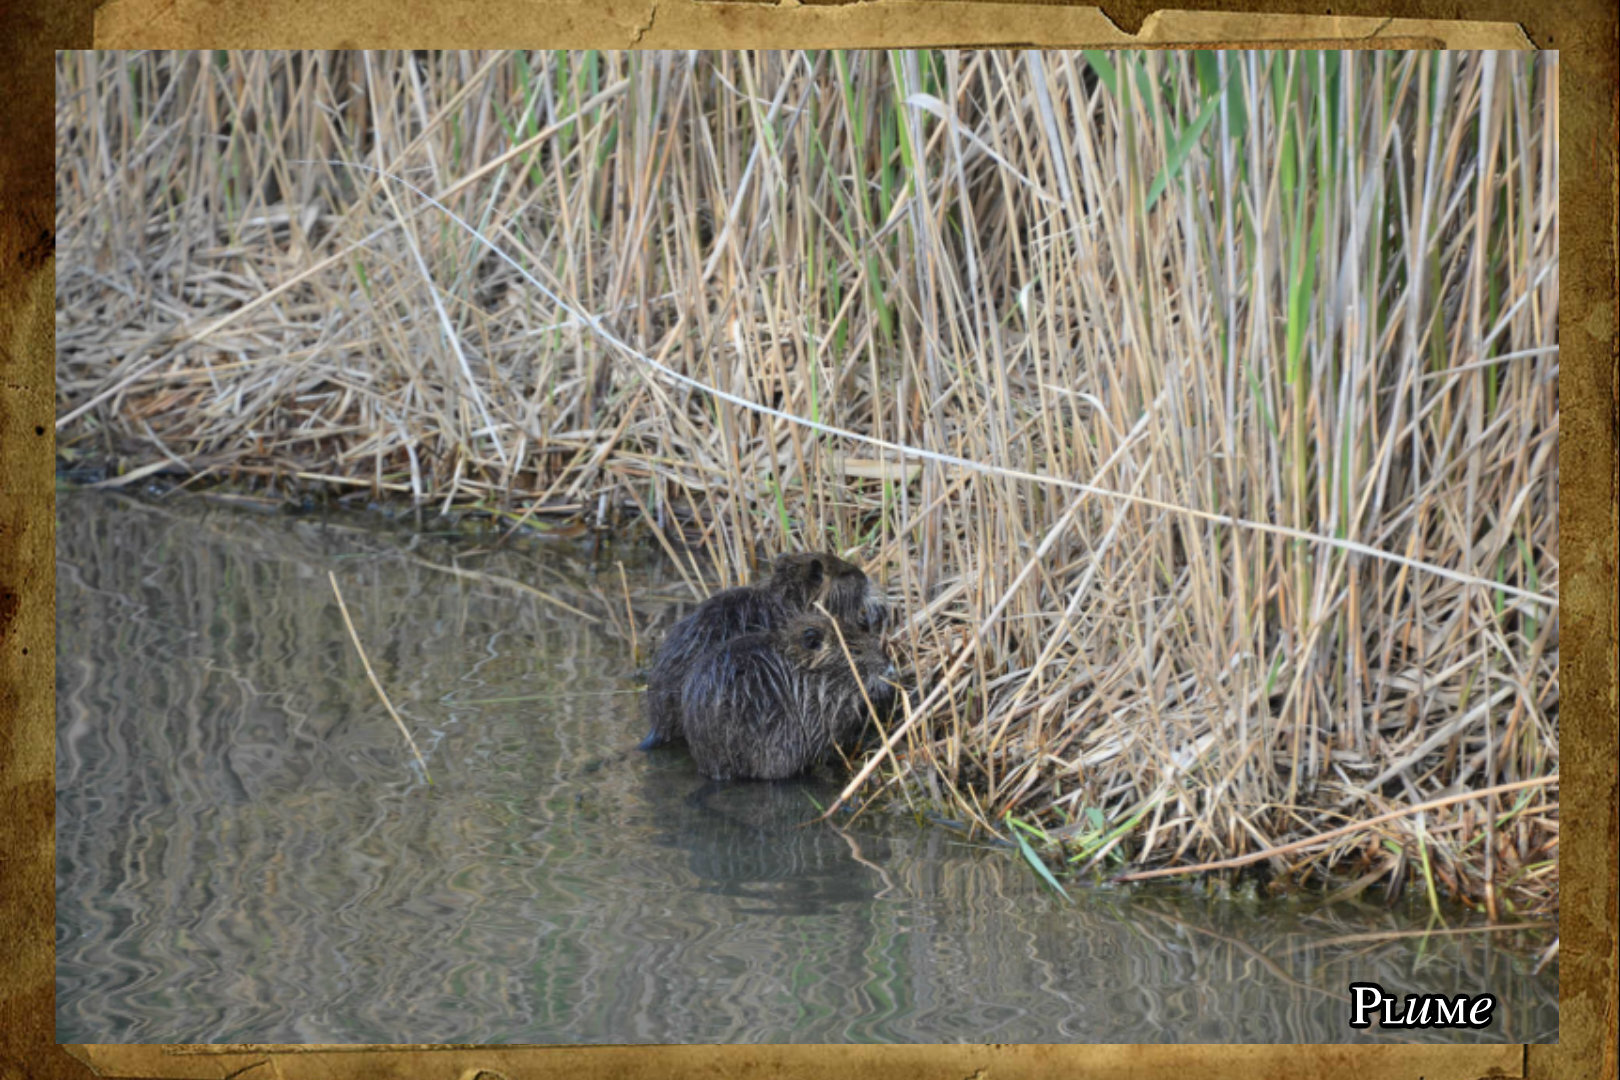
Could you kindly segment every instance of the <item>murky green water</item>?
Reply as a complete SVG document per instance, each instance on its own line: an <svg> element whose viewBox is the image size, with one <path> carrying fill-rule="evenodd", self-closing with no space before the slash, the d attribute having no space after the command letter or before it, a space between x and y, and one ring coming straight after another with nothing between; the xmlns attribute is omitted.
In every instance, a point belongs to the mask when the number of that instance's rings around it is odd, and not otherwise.
<svg viewBox="0 0 1620 1080"><path fill-rule="evenodd" d="M1500 1002L1489 1030L1383 1033L1404 1040L1555 1040L1557 970L1534 977L1503 935L1391 936L1423 927L1414 909L1208 902L1124 889L1076 889L1071 905L1052 897L1016 857L895 814L867 814L845 829L800 826L838 790L834 775L781 784L705 785L682 750L621 754L642 735L617 560L622 558L641 636L679 615L680 581L641 552L593 558L581 546L525 541L492 553L476 539L411 534L362 517L289 518L176 499L153 504L88 493L58 495L57 1022L61 1042L328 1042L1351 1041L1368 1037L1347 1027L1349 983L1372 979L1395 993L1495 993ZM326 578L334 570L373 667L428 759L430 787L367 680ZM522 581L577 612L505 582Z"/></svg>

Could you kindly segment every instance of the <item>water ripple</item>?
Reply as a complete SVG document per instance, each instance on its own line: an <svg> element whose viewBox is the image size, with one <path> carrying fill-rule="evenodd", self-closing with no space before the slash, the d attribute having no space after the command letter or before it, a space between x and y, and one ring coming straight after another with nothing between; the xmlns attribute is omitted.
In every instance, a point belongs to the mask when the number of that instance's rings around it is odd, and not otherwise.
<svg viewBox="0 0 1620 1080"><path fill-rule="evenodd" d="M627 645L607 631L492 585L431 571L422 559L473 561L448 541L440 549L364 522L294 520L69 492L58 498L57 1022L60 1041L168 1042L1204 1041L1346 1041L1344 987L1370 977L1407 992L1498 992L1512 1024L1485 1034L1510 1040L1556 1037L1557 974L1530 979L1521 961L1477 938L1445 937L1421 947L1409 941L1331 948L1313 943L1350 929L1406 929L1414 916L1386 910L1253 913L1136 893L1079 890L1073 906L1054 900L1018 860L897 818L865 817L847 834L802 824L837 790L835 777L771 784L709 785L679 749L626 754L641 733ZM589 609L594 567L580 550L537 544L480 555L479 570L544 585ZM334 569L378 675L427 754L434 784L427 787L370 686L326 583ZM655 566L628 570L633 595L675 593ZM650 604L637 625L667 625L675 612Z"/></svg>

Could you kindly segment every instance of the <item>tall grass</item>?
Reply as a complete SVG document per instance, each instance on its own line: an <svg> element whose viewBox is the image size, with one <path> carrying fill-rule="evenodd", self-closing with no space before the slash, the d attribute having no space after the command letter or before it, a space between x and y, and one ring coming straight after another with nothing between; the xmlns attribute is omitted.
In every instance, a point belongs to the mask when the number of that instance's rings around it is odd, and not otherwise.
<svg viewBox="0 0 1620 1080"><path fill-rule="evenodd" d="M1487 907L1557 905L1558 58L1544 53L872 53L61 54L58 61L58 448L70 464L110 466L117 482L159 472L294 490L312 484L543 521L650 525L684 561L702 551L722 584L749 578L762 555L802 547L856 552L903 605L899 643L921 691L889 757L861 785L933 800L976 826L1049 838L1077 865L1183 866L1298 844L1264 862L1283 880L1422 887ZM1538 783L1391 817L1388 812L1526 781ZM820 430L743 407L740 399L817 423ZM829 429L932 453L903 455Z"/></svg>

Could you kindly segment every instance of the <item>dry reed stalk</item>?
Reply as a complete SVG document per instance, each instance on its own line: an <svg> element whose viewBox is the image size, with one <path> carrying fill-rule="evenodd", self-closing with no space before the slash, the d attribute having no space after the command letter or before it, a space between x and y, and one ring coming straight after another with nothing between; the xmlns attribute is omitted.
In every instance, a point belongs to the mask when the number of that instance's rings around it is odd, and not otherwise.
<svg viewBox="0 0 1620 1080"><path fill-rule="evenodd" d="M346 627L373 688L409 745L429 785L431 785L431 775L416 743L392 704L376 675L355 629L336 579L335 572L328 571L328 576Z"/></svg>

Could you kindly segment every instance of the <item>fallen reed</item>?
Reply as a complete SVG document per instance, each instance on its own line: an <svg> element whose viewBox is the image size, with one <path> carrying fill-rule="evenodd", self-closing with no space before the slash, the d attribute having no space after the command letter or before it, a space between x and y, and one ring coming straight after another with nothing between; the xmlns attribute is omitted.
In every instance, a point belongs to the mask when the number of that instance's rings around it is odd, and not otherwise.
<svg viewBox="0 0 1620 1080"><path fill-rule="evenodd" d="M893 753L862 773L862 793L901 792L973 827L1016 837L1036 859L1117 870L1199 865L1283 848L1258 862L1279 882L1326 882L1341 893L1416 885L1502 913L1556 909L1558 874L1558 58L1550 53L98 53L58 54L58 450L65 467L127 484L161 472L188 484L230 482L291 495L319 489L497 514L528 524L650 529L686 566L728 584L751 577L770 553L812 547L856 554L905 612L897 642L919 685L915 714L894 729Z"/></svg>

